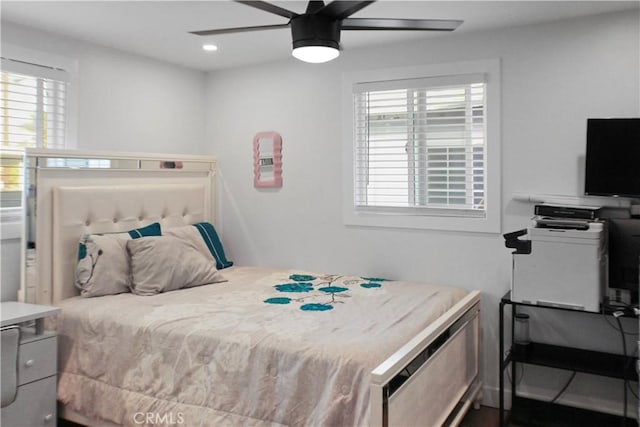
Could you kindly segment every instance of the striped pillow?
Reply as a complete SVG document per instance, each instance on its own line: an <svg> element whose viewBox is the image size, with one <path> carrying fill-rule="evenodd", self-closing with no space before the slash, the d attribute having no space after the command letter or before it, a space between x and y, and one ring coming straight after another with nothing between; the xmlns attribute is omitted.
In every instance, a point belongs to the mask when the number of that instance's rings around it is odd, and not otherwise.
<svg viewBox="0 0 640 427"><path fill-rule="evenodd" d="M221 242L212 224L205 222L193 224L193 226L199 231L209 250L216 260L217 268L220 269L231 267L234 263L227 259Z"/></svg>

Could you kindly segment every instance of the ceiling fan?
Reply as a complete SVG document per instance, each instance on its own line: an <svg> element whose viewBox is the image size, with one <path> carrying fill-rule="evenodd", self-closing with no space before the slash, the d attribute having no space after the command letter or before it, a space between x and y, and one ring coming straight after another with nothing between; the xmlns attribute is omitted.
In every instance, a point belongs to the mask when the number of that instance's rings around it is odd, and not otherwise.
<svg viewBox="0 0 640 427"><path fill-rule="evenodd" d="M330 61L339 55L341 30L406 30L429 31L453 31L464 21L458 20L372 18L349 18L352 15L375 1L333 1L325 5L323 1L309 0L305 13L299 14L265 1L252 1L234 0L238 2L289 19L287 23L282 24L242 27L194 31L189 33L202 36L285 28L291 27L293 46L292 56L306 62L318 63Z"/></svg>

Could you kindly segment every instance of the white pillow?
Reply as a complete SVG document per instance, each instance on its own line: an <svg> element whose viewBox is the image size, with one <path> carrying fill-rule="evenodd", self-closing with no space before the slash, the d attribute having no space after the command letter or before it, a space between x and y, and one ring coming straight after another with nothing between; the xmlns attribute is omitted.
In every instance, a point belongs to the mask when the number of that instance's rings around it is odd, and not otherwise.
<svg viewBox="0 0 640 427"><path fill-rule="evenodd" d="M92 297L129 292L130 276L128 258L126 248L126 242L132 238L126 233L117 233L104 235L85 235L81 240L79 246L78 260L76 268L75 284L83 297Z"/></svg>
<svg viewBox="0 0 640 427"><path fill-rule="evenodd" d="M200 250L196 245L189 241L173 236L161 236L145 237L127 241L126 245L130 256L131 276L131 292L140 295L151 295L174 290L225 281L224 277L218 271L214 262L204 254Z"/></svg>

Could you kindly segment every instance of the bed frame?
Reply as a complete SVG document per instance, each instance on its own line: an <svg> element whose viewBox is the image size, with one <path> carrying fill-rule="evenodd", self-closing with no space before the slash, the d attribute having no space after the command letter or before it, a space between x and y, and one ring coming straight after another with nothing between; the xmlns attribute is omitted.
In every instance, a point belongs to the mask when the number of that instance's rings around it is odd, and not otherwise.
<svg viewBox="0 0 640 427"><path fill-rule="evenodd" d="M27 188L31 191L25 192L27 209L24 253L37 247L37 265L33 264L33 254L24 258L20 298L28 302L54 304L77 294L73 281L74 262L78 238L84 233L119 232L158 221L163 228L203 221L215 222L215 189L216 161L214 157L200 156L100 153L53 150L28 150L25 159ZM374 426L419 425L429 426L458 425L471 405L478 406L481 398L481 383L479 379L479 321L480 293L474 290L372 371L370 389L370 424ZM92 425L111 425L100 421L87 419L84 415L62 407L59 415L72 421ZM96 168L108 164L108 168Z"/></svg>

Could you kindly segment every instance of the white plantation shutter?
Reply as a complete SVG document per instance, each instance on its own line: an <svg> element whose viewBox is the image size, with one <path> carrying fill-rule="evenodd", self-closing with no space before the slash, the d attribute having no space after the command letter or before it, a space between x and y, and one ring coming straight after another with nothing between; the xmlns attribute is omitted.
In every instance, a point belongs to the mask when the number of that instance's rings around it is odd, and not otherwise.
<svg viewBox="0 0 640 427"><path fill-rule="evenodd" d="M354 191L355 209L435 215L483 217L485 213L486 165L486 87L484 74L465 75L354 84Z"/></svg>
<svg viewBox="0 0 640 427"><path fill-rule="evenodd" d="M22 149L27 148L64 148L65 143L66 104L68 79L67 73L63 70L2 58L2 66L0 73L0 208L20 207L23 177L22 176Z"/></svg>

